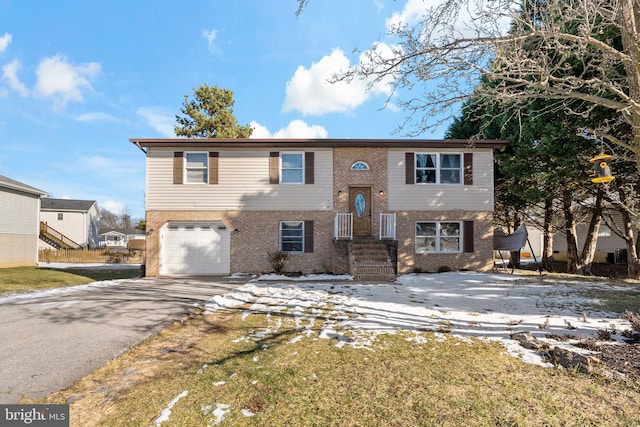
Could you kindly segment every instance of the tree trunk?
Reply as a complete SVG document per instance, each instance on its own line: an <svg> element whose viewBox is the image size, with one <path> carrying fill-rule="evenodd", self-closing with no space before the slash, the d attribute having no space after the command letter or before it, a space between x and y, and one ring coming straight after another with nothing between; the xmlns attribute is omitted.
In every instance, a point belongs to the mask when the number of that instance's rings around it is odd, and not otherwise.
<svg viewBox="0 0 640 427"><path fill-rule="evenodd" d="M563 209L565 221L565 228L567 247L567 273L572 274L576 274L578 271L578 261L577 256L578 252L577 248L575 228L575 219L573 209L573 201L571 195L571 191L565 190L563 192Z"/></svg>
<svg viewBox="0 0 640 427"><path fill-rule="evenodd" d="M594 207L585 242L582 251L578 266L581 273L587 275L591 275L591 269L596 250L599 230L602 222L602 210L604 206L604 191L600 187L597 193Z"/></svg>
<svg viewBox="0 0 640 427"><path fill-rule="evenodd" d="M620 210L623 223L623 231L624 235L623 237L626 243L627 247L628 278L632 279L640 279L640 260L638 256L638 252L636 246L635 231L629 211L623 207L628 206L629 201L624 189L621 185L618 189L619 198L622 206Z"/></svg>
<svg viewBox="0 0 640 427"><path fill-rule="evenodd" d="M637 1L631 0L623 0L619 10L621 14L620 19L622 24L620 24L623 47L631 59L630 61L625 61L624 64L630 99L637 101L640 97L640 6ZM631 130L633 139L629 148L632 152L632 159L634 159L636 164L636 169L640 174L640 108L636 102L630 104L630 108L623 114L628 115L627 120L631 126Z"/></svg>
<svg viewBox="0 0 640 427"><path fill-rule="evenodd" d="M550 272L554 271L553 258L553 236L552 231L553 207L553 198L545 198L543 233L543 246L542 253L541 270Z"/></svg>

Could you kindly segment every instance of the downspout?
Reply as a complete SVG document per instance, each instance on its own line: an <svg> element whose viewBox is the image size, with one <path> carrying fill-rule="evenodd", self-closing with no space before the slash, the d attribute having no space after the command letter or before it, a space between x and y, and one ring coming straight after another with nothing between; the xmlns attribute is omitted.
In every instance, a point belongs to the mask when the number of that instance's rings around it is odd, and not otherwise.
<svg viewBox="0 0 640 427"><path fill-rule="evenodd" d="M87 248L89 247L89 245L87 233L87 212L83 212L83 241Z"/></svg>
<svg viewBox="0 0 640 427"><path fill-rule="evenodd" d="M39 255L40 227L40 217L41 203L41 199L42 195L37 196L37 212L36 231L35 235L36 237L35 254L36 266L38 265L39 259Z"/></svg>

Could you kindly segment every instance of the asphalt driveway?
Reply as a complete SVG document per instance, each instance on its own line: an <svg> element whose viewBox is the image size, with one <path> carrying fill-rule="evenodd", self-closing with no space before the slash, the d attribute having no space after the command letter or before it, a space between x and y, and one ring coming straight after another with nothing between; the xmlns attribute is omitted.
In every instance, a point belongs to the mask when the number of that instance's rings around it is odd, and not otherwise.
<svg viewBox="0 0 640 427"><path fill-rule="evenodd" d="M108 282L0 298L0 404L17 403L23 398L37 399L64 388L176 321L193 312L213 296L226 293L245 283L249 279L216 277L191 278L149 278Z"/></svg>

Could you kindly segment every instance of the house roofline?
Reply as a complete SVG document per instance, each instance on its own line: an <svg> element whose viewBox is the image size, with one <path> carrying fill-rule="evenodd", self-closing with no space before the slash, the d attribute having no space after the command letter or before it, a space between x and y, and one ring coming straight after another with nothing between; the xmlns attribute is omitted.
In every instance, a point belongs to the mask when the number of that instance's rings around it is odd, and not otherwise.
<svg viewBox="0 0 640 427"><path fill-rule="evenodd" d="M29 194L40 196L47 196L49 193L34 187L28 185L18 181L12 179L5 176L0 175L0 187L1 187Z"/></svg>
<svg viewBox="0 0 640 427"><path fill-rule="evenodd" d="M410 148L501 148L508 144L508 140L456 139L442 139L438 140L424 139L294 139L256 138L243 139L221 138L167 138L163 139L145 138L132 138L128 140L139 148L146 147L171 147L182 146L186 148L195 147L238 147L259 148L282 147L288 148L315 147L342 148L362 147L383 148L397 147Z"/></svg>
<svg viewBox="0 0 640 427"><path fill-rule="evenodd" d="M98 206L96 201L92 200L67 199L47 198L43 198L40 210L48 212L88 212L95 206L98 211Z"/></svg>

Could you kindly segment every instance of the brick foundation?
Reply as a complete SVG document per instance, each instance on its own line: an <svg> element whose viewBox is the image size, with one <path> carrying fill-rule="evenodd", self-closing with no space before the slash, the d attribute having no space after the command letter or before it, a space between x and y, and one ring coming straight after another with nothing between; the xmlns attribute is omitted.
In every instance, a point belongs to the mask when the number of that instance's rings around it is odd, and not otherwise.
<svg viewBox="0 0 640 427"><path fill-rule="evenodd" d="M231 231L231 272L256 273L267 273L272 271L268 258L268 251L279 251L279 221L314 221L314 249L312 253L298 254L290 254L285 268L286 272L319 273L332 272L333 215L331 212L313 211L306 212L294 211L148 211L146 219L147 230L153 230L147 238L146 276L158 276L160 271L160 229L170 221L222 221Z"/></svg>

